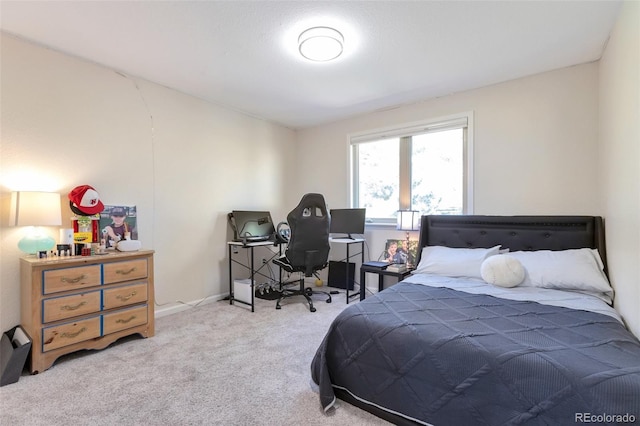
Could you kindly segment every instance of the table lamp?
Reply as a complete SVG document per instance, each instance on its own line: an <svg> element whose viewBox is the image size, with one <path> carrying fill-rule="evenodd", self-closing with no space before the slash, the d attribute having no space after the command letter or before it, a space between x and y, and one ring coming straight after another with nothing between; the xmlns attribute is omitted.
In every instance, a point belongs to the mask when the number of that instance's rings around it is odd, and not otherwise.
<svg viewBox="0 0 640 426"><path fill-rule="evenodd" d="M15 226L26 226L31 227L26 231L26 235L19 241L18 246L21 251L28 254L35 254L41 251L47 251L53 249L55 245L55 240L49 236L39 227L44 226L61 226L62 222L61 217L61 207L60 194L48 192L22 191L11 193L10 225Z"/></svg>
<svg viewBox="0 0 640 426"><path fill-rule="evenodd" d="M397 229L406 231L407 254L406 259L406 265L408 269L411 266L409 260L409 247L410 231L414 231L419 229L420 219L420 212L413 210L399 210L397 216Z"/></svg>

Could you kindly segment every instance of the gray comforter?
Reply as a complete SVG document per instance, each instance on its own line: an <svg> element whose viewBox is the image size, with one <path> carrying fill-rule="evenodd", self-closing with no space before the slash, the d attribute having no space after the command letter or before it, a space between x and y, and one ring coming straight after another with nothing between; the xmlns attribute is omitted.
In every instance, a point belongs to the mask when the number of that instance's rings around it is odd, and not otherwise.
<svg viewBox="0 0 640 426"><path fill-rule="evenodd" d="M319 387L321 404L327 410L334 402L334 387L345 390L358 399L410 420L437 425L569 424L583 423L616 424L631 420L640 421L640 342L615 319L602 314L544 305L535 302L507 300L486 295L471 294L446 288L437 288L403 282L346 309L334 320L311 364L312 379Z"/></svg>

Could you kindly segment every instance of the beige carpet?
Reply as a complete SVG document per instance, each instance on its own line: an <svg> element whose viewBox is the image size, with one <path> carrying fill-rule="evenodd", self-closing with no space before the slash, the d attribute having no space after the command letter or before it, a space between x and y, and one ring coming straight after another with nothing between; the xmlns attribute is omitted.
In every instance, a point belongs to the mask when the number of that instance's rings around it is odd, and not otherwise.
<svg viewBox="0 0 640 426"><path fill-rule="evenodd" d="M0 388L0 424L5 425L351 425L384 425L388 423L344 402L329 416L322 413L317 395L311 388L310 367L313 356L332 320L345 306L345 295L342 291L329 305L316 295L317 312L311 314L301 297L288 299L281 310L275 310L275 301L257 300L256 313L221 301L199 306L176 314L156 319L156 336L148 339L136 337L125 338L103 351L83 351L60 358L51 369L32 377L24 373L18 382Z"/></svg>

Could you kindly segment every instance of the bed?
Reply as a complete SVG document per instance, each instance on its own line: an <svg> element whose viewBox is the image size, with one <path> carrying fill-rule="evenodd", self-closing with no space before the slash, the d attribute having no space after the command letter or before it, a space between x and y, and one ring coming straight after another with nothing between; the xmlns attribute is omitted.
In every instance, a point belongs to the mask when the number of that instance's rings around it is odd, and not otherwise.
<svg viewBox="0 0 640 426"><path fill-rule="evenodd" d="M611 304L613 293L606 278L607 267L602 217L588 216L422 216L416 272L403 281L346 308L331 325L312 362L311 373L325 413L333 409L337 397L396 424L475 425L541 424L548 425L583 423L616 424L640 421L640 342L626 327Z"/></svg>

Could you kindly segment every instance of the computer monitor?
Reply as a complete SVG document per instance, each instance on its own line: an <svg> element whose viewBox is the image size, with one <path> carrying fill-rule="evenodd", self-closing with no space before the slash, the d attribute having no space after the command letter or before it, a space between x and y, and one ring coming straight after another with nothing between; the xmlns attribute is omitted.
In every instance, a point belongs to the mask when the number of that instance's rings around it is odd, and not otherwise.
<svg viewBox="0 0 640 426"><path fill-rule="evenodd" d="M234 210L232 212L236 230L236 235L233 237L238 241L252 242L253 241L263 241L267 240L275 234L275 228L269 211L242 211Z"/></svg>
<svg viewBox="0 0 640 426"><path fill-rule="evenodd" d="M348 238L353 239L352 234L364 234L366 209L364 208L352 208L350 209L331 209L330 212L331 217L330 232L332 234L347 234Z"/></svg>

